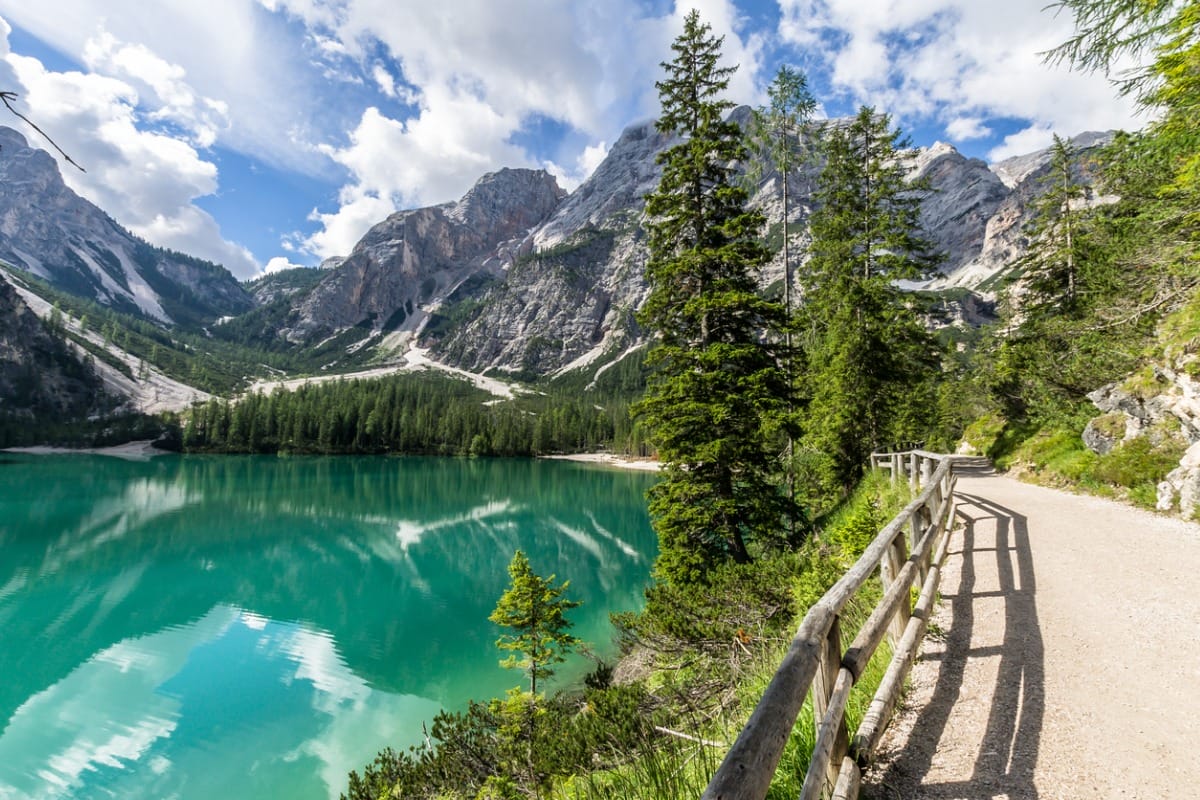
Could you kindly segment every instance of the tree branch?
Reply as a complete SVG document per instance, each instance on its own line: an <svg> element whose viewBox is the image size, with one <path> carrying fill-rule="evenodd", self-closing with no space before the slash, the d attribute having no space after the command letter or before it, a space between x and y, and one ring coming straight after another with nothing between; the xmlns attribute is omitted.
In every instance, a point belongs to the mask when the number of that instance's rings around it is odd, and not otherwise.
<svg viewBox="0 0 1200 800"><path fill-rule="evenodd" d="M5 91L0 91L0 100L10 112L25 122L49 142L62 156L66 161L81 171L86 173L85 169L71 158L53 139L38 126L12 106L11 101L16 100L18 96L15 92Z"/></svg>

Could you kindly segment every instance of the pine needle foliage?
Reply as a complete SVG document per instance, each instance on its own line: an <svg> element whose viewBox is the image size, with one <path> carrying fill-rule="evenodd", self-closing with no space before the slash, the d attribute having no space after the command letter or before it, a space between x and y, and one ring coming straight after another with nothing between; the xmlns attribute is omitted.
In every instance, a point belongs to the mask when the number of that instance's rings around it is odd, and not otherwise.
<svg viewBox="0 0 1200 800"><path fill-rule="evenodd" d="M799 313L800 342L808 367L805 378L804 446L819 455L812 478L827 491L846 491L855 484L871 451L892 441L911 438L911 432L896 429L899 419L921 417L910 407L918 395L910 390L931 378L939 363L937 345L925 330L910 302L895 285L896 280L921 278L936 263L928 243L921 237L918 216L922 187L907 180L907 143L890 125L889 117L864 106L849 124L829 128L823 146L825 165L820 177L811 222L810 258L800 278L804 301Z"/></svg>
<svg viewBox="0 0 1200 800"><path fill-rule="evenodd" d="M647 197L650 259L645 270L652 290L638 318L655 335L656 343L647 359L654 371L638 410L664 465L664 480L651 491L650 510L661 543L655 573L658 580L694 582L723 561L749 562L749 541L776 538L790 506L772 480L769 422L784 405L788 387L774 347L760 332L775 329L783 322L782 307L759 296L755 276L771 255L759 238L764 216L746 209L747 193L736 181L735 164L747 156L741 130L725 116L732 104L721 96L734 69L719 65L721 41L693 10L673 46L675 60L663 64L667 76L657 84L662 105L659 131L677 134L681 140L658 156L664 170L657 190Z"/></svg>
<svg viewBox="0 0 1200 800"><path fill-rule="evenodd" d="M512 631L501 636L496 643L497 647L514 654L501 662L505 668L526 670L529 678L529 694L536 696L538 681L550 678L554 673L553 665L562 663L566 656L580 641L568 631L572 625L564 613L582 604L564 597L570 581L554 586L555 575L544 578L535 573L523 551L517 549L509 566L510 585L503 593L489 619L498 625Z"/></svg>

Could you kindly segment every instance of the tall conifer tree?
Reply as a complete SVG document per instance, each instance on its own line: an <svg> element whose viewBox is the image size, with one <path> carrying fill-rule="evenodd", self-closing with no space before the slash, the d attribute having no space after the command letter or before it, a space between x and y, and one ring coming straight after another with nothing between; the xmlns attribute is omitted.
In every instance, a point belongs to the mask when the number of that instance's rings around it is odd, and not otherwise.
<svg viewBox="0 0 1200 800"><path fill-rule="evenodd" d="M890 126L889 118L865 106L849 124L828 129L823 148L825 165L820 178L811 223L810 259L802 278L801 337L807 360L805 443L827 459L821 482L828 488L850 488L860 474L870 452L898 434L896 421L913 415L907 390L923 382L937 365L936 346L894 281L921 277L934 263L928 244L920 235L919 216L920 188L907 180L906 143Z"/></svg>
<svg viewBox="0 0 1200 800"><path fill-rule="evenodd" d="M772 349L760 333L782 322L781 307L758 296L755 273L770 257L760 238L763 215L746 210L747 194L735 181L734 163L746 156L740 128L724 118L732 104L720 97L734 68L719 66L721 41L693 10L672 47L676 59L663 65L667 78L657 83L662 105L659 131L678 134L682 140L658 156L664 170L657 191L647 197L650 257L646 271L652 289L639 318L657 337L648 361L655 370L639 408L664 465L664 480L652 490L650 510L661 542L656 574L661 581L689 583L703 580L709 569L725 560L749 562L748 540L778 536L788 503L770 479L773 466L763 421L778 411L788 388Z"/></svg>

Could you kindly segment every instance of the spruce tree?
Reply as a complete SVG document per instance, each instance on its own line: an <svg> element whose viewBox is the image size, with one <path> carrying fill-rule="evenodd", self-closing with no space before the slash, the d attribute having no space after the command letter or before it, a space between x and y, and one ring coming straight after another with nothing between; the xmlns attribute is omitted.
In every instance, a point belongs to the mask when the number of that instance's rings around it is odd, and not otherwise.
<svg viewBox="0 0 1200 800"><path fill-rule="evenodd" d="M663 480L650 493L650 510L661 544L655 571L660 580L678 583L700 582L712 567L725 561L749 562L748 541L778 536L788 503L771 480L772 464L765 420L778 413L788 388L772 347L760 333L781 323L781 307L758 296L755 274L770 256L760 238L763 215L746 209L747 194L736 182L734 164L747 154L740 128L724 116L732 104L721 97L733 68L719 66L721 41L693 10L672 47L676 59L663 65L667 78L657 83L662 107L658 130L679 135L680 141L658 156L664 170L657 191L647 197L650 258L645 269L652 290L638 318L656 337L647 361L654 370L638 410L663 463Z"/></svg>
<svg viewBox="0 0 1200 800"><path fill-rule="evenodd" d="M1072 316L1081 308L1080 277L1081 262L1086 258L1085 247L1086 239L1080 229L1080 202L1087 197L1088 189L1078 174L1078 154L1072 143L1054 134L1049 171L1042 180L1045 191L1034 204L1034 218L1029 230L1030 244L1026 254L1016 265L1023 270L1023 288L1026 292L1020 307L1025 317Z"/></svg>
<svg viewBox="0 0 1200 800"><path fill-rule="evenodd" d="M809 89L805 74L783 64L768 89L769 104L754 111L751 120L749 146L757 157L749 165L747 172L753 183L758 183L768 168L779 174L782 209L782 257L784 268L784 304L786 317L790 322L793 306L793 247L790 221L794 190L792 174L810 158L806 140L817 103ZM784 350L782 359L789 388L789 395L783 427L786 437L783 456L788 496L793 503L796 497L795 474L795 419L791 388L799 365L796 361L792 338L792 327L789 323L784 329Z"/></svg>
<svg viewBox="0 0 1200 800"><path fill-rule="evenodd" d="M565 616L565 612L582 604L562 597L570 585L567 581L555 587L555 575L544 578L535 573L523 551L517 549L508 568L510 582L489 618L493 622L514 632L500 636L496 643L499 648L515 654L501 662L503 667L527 670L530 683L529 693L536 696L539 679L547 679L554 674L553 665L565 660L565 654L577 645L579 640L568 632L572 624Z"/></svg>
<svg viewBox="0 0 1200 800"><path fill-rule="evenodd" d="M801 346L806 352L805 391L807 402L804 424L806 447L820 454L817 482L822 491L850 488L858 478L870 452L905 432L898 429L898 420L920 418L907 407L913 397L907 393L929 377L938 364L936 346L895 281L920 278L935 262L918 224L921 188L907 180L906 143L890 126L889 118L864 106L850 123L828 128L822 148L825 164L819 180L811 222L810 258L802 275Z"/></svg>

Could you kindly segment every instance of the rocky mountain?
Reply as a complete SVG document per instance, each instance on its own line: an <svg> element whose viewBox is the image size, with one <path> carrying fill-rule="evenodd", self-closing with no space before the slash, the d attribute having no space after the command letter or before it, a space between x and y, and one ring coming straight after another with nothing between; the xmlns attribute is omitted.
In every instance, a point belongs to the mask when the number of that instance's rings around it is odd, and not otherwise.
<svg viewBox="0 0 1200 800"><path fill-rule="evenodd" d="M1033 202L1045 192L1045 180L1050 168L1050 149L1044 149L1031 154L1009 158L987 168L994 179L979 187L979 195L988 198L980 210L990 209L981 227L972 224L972 230L983 230L977 245L961 251L966 257L959 263L950 262L943 267L943 275L930 284L931 288L954 286L986 291L994 289L995 283L1024 252L1027 245L1025 229L1031 219ZM1085 183L1091 184L1089 161L1097 149L1112 140L1112 133L1087 132L1070 139L1077 154L1077 177ZM954 204L946 204L936 195L925 202L926 212L923 216L927 230L934 234L934 240L951 252L950 244L937 234L936 220L945 216L932 208L947 205L947 210L955 208ZM1105 197L1088 197L1090 203L1106 202ZM962 200L969 203L973 193L966 193ZM935 150L949 145L935 145Z"/></svg>
<svg viewBox="0 0 1200 800"><path fill-rule="evenodd" d="M633 314L646 298L644 196L656 187L661 170L655 159L673 141L647 121L628 127L593 174L569 195L544 171L508 168L485 176L457 202L398 212L372 227L347 257L326 260L321 269L264 277L242 288L221 268L151 247L129 235L100 210L73 194L63 183L54 160L11 130L0 128L0 258L72 291L165 322L198 322L216 336L272 350L310 348L331 368L352 353L356 363L397 361L418 346L444 364L479 372L498 370L532 378L575 367L602 368L643 341ZM918 288L944 293L946 302L930 324L973 324L987 318L991 291L1025 247L1025 229L1049 163L1048 150L990 165L940 143L911 152L910 173L931 188L923 202L922 225L943 256L938 275ZM790 177L789 231L795 250L802 253L819 167L812 163ZM776 246L782 238L781 176L768 170L759 179L751 200L769 219L765 235ZM778 285L784 272L780 256L763 271L763 287ZM1073 141L1084 157L1108 136L1087 133ZM735 109L733 118L744 125L749 109Z"/></svg>
<svg viewBox="0 0 1200 800"><path fill-rule="evenodd" d="M644 195L656 186L660 172L654 157L672 142L649 122L628 127L595 173L524 236L473 258L486 270L461 261L454 268L440 261L435 275L426 275L413 259L402 260L373 244L380 236L375 230L354 250L372 252L370 281L340 266L322 284L321 302L307 301L299 315L326 322L323 331L335 331L325 310L331 306L351 311L340 315L340 325L364 324L386 328L389 313L408 317L407 327L440 361L476 371L498 369L534 376L586 365L600 366L620 356L641 339L633 314L645 298L644 267L647 255L643 225ZM941 143L914 151L910 173L932 189L923 202L922 224L943 257L937 277L920 288L939 290L954 287L956 309L949 309L946 318L974 322L986 318L990 298L962 290L988 289L1025 249L1025 228L1050 160L1047 150L992 166ZM802 248L818 168L814 164L791 178L794 197L789 210L793 241ZM767 237L782 237L781 177L768 171L761 179L753 201L768 217ZM369 317L356 312L361 297L381 298L374 285L384 273L407 287L402 311L394 298L377 303ZM1106 140L1106 134L1085 134L1074 141L1085 159L1088 150ZM765 287L781 280L783 267L779 258L763 272ZM385 225L438 210L427 209L393 216ZM423 231L410 230L407 247L414 248ZM743 122L748 110L739 108L734 117ZM291 330L304 330L304 321Z"/></svg>
<svg viewBox="0 0 1200 800"><path fill-rule="evenodd" d="M294 343L315 343L350 326L364 326L378 332L414 328L409 316L423 321L431 305L458 289L465 280L497 276L515 257L530 232L555 210L566 194L548 172L523 169L504 169L481 178L459 202L395 213L370 229L345 260L328 270L328 275L302 298L281 334Z"/></svg>
<svg viewBox="0 0 1200 800"><path fill-rule="evenodd" d="M0 260L49 281L57 287L120 310L148 317L161 323L202 324L217 317L243 313L255 304L236 279L224 268L189 256L154 247L132 235L98 207L77 195L64 183L56 160L43 150L30 147L22 134L0 126Z"/></svg>
<svg viewBox="0 0 1200 800"><path fill-rule="evenodd" d="M0 421L18 419L53 419L58 421L81 418L96 411L104 398L100 379L92 368L83 362L60 338L53 336L7 281L0 277Z"/></svg>

